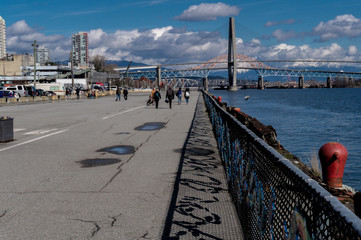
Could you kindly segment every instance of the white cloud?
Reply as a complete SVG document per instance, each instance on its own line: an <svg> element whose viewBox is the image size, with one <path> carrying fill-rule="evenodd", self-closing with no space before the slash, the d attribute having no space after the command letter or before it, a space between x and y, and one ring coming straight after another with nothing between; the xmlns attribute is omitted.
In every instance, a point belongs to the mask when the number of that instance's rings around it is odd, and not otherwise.
<svg viewBox="0 0 361 240"><path fill-rule="evenodd" d="M165 26L167 27L144 30L135 29L127 31L123 30L118 30L114 32L106 32L102 29L94 29L89 31L89 50L90 56L99 55L104 55L107 60L131 60L148 64L162 64L196 62L202 62L207 61L215 57L226 54L228 50L228 39L222 38L219 33L211 32L198 32L190 31L185 28L175 28L171 26ZM326 60L343 59L360 61L361 57L356 46L353 45L344 47L338 44L334 43L315 48L310 45L292 45L284 43L267 47L260 39L253 39L249 41L239 38L236 39L237 49L237 53L250 56L257 59L273 60L296 59L319 59ZM9 52L21 54L26 52L32 54L32 44L35 39L39 44L49 48L52 59L54 61L69 59L69 53L71 49L71 40L70 36L57 35L45 35L28 26L25 21L19 21L11 26L7 39L7 45ZM284 37L285 32L280 32L279 37Z"/></svg>
<svg viewBox="0 0 361 240"><path fill-rule="evenodd" d="M70 48L70 37L68 40L64 35L55 34L47 36L42 33L40 33L35 29L30 27L25 21L26 20L22 20L15 23L7 28L7 49L9 53L15 53L19 54L24 53L32 53L33 49L32 45L35 39L37 42L37 44L44 46L50 49L51 53L51 57L56 58L60 57L65 58L65 52L69 56Z"/></svg>
<svg viewBox="0 0 361 240"><path fill-rule="evenodd" d="M287 25L295 23L295 19L286 19L288 20L274 21L270 21L265 24L266 27L269 27L279 25Z"/></svg>
<svg viewBox="0 0 361 240"><path fill-rule="evenodd" d="M355 46L349 46L348 50L348 54L351 55L356 55L358 51L357 47Z"/></svg>
<svg viewBox="0 0 361 240"><path fill-rule="evenodd" d="M361 19L357 18L352 15L349 14L343 15L338 16L334 19L327 22L322 22L312 30L314 35L320 35L319 40L320 42L324 42L333 39L344 37L354 37L361 36Z"/></svg>
<svg viewBox="0 0 361 240"><path fill-rule="evenodd" d="M236 6L232 6L219 2L217 3L202 3L198 5L193 5L188 8L188 9L183 11L181 15L180 15L174 18L177 20L188 21L206 21L215 20L219 17L236 16L239 14L240 9Z"/></svg>
<svg viewBox="0 0 361 240"><path fill-rule="evenodd" d="M293 31L284 31L280 29L275 30L272 34L272 37L276 38L279 41L284 41L288 39L297 37L297 33Z"/></svg>

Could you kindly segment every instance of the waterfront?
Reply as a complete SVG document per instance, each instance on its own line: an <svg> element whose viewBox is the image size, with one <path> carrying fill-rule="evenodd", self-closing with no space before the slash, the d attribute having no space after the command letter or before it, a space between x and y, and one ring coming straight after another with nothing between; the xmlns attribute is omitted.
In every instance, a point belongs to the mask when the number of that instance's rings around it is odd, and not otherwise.
<svg viewBox="0 0 361 240"><path fill-rule="evenodd" d="M320 147L324 144L328 142L336 141L344 145L348 151L348 158L345 169L344 179L343 183L361 191L361 167L359 163L361 152L360 146L361 124L361 104L361 89L357 88L343 88L337 89L333 89L271 89L261 90L251 89L234 92L209 90L211 93L217 96L222 96L222 100L233 106L240 107L242 111L251 116L256 118L266 125L272 125L276 130L280 143L288 150L297 156L306 163L310 161L312 154L317 154ZM250 96L248 101L243 100L245 96Z"/></svg>

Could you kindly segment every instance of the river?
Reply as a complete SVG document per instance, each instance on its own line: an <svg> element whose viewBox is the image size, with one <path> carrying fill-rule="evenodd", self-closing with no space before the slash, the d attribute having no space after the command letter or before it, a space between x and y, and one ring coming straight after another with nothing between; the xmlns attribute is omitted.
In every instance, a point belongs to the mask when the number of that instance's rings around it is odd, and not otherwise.
<svg viewBox="0 0 361 240"><path fill-rule="evenodd" d="M236 92L230 92L223 90L210 90L210 92L216 96L222 96L222 102L227 102L229 105L241 108L242 111L251 116L256 118L266 125L272 125L276 130L278 139L283 147L301 159L304 163L309 163L312 155L317 154L320 147L327 142L338 142L344 145L348 151L348 157L345 168L343 183L354 188L354 189L361 192L361 88L335 88L331 89L321 88L319 89L274 89L258 90L254 89L240 90ZM246 96L251 96L247 101L243 98Z"/></svg>

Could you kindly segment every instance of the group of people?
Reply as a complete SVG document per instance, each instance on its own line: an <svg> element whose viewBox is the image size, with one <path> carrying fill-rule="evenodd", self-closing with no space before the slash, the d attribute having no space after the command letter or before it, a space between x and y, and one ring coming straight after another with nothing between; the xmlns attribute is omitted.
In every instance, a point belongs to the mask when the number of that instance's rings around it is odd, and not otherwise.
<svg viewBox="0 0 361 240"><path fill-rule="evenodd" d="M123 96L126 101L128 96L128 91L126 87L125 87L122 92L122 89L119 87L117 87L116 92L116 101L119 101L117 100L121 101L121 95L123 91Z"/></svg>
<svg viewBox="0 0 361 240"><path fill-rule="evenodd" d="M182 101L183 95L187 103L188 104L190 96L190 89L188 88L185 89L184 94L183 93L183 91L181 87L175 92L171 86L168 86L166 93L166 100L165 100L169 105L170 110L172 107L172 102L175 97L176 96L178 100L178 105L180 105ZM158 88L153 88L153 90L150 96L150 100L148 100L152 102L154 99L155 105L155 107L158 108L159 102L160 98L161 100L161 95Z"/></svg>

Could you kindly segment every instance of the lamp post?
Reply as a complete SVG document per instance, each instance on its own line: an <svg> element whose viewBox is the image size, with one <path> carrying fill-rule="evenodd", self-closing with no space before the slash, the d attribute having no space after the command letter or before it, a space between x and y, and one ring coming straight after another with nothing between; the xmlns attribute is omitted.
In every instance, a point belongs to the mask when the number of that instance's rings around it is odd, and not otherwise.
<svg viewBox="0 0 361 240"><path fill-rule="evenodd" d="M36 40L33 41L35 42L31 45L34 47L34 87L36 90L36 53L38 45L36 44Z"/></svg>

